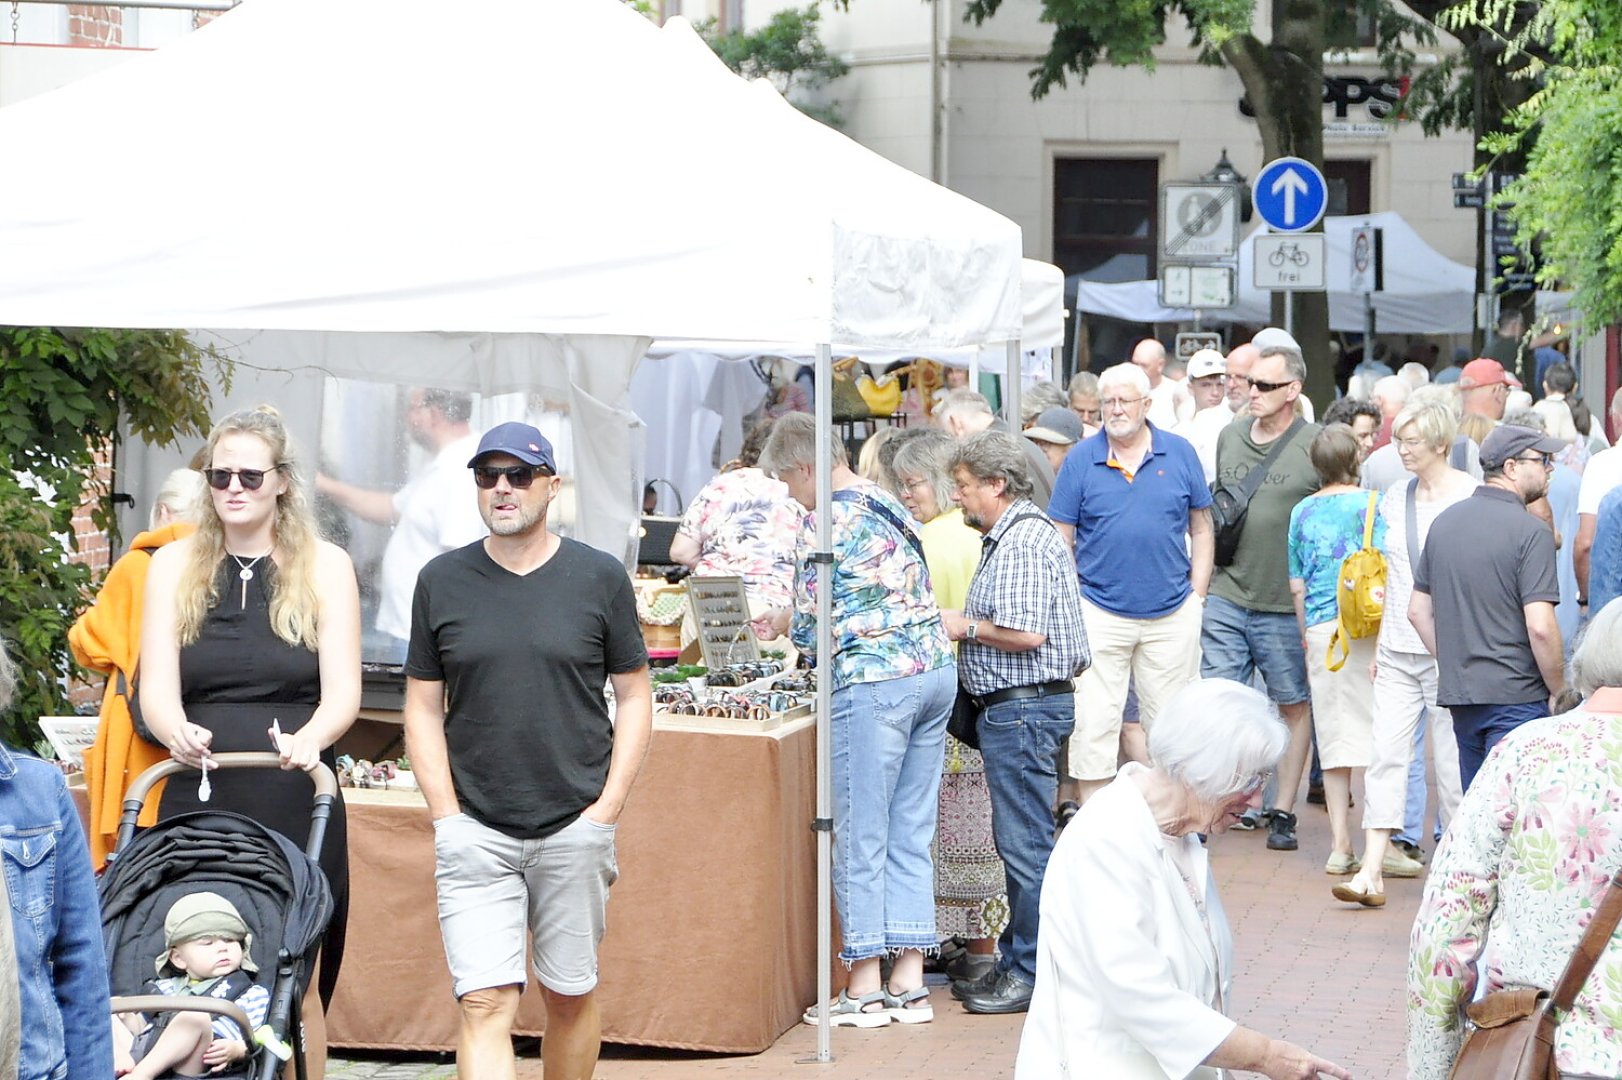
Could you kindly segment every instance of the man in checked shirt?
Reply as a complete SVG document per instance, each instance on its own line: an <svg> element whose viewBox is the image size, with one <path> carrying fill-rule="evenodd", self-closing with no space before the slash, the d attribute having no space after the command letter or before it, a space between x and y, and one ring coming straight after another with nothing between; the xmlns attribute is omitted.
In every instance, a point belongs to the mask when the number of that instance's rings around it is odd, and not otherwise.
<svg viewBox="0 0 1622 1080"><path fill-rule="evenodd" d="M953 984L953 992L972 1013L1026 1012L1034 988L1038 909L1044 873L1053 842L1053 808L1058 782L1055 755L1074 727L1073 677L1090 663L1071 553L1050 520L1030 501L1032 486L1016 437L988 430L963 441L953 459L954 500L962 506L966 522L984 535L982 554L962 612L942 612L948 636L959 644L959 677L978 709L978 732L992 804L994 838L1005 868L1011 920L999 940L999 965L981 978Z"/></svg>

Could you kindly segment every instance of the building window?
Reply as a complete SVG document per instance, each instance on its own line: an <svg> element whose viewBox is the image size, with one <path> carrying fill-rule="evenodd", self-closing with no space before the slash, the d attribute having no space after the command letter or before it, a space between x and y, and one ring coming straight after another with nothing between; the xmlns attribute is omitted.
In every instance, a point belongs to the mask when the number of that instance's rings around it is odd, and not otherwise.
<svg viewBox="0 0 1622 1080"><path fill-rule="evenodd" d="M1328 189L1328 203L1327 214L1335 216L1358 216L1371 214L1371 162L1367 159L1326 161L1323 169Z"/></svg>
<svg viewBox="0 0 1622 1080"><path fill-rule="evenodd" d="M1158 245L1158 159L1060 158L1055 163L1053 242L1053 260L1068 276L1079 275L1091 281L1118 282L1156 277Z"/></svg>

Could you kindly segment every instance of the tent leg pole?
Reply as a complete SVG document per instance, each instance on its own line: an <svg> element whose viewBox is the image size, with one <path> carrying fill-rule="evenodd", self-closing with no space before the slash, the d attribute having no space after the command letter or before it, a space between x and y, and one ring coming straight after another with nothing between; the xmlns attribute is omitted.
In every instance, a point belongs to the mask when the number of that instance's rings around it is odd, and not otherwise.
<svg viewBox="0 0 1622 1080"><path fill-rule="evenodd" d="M1005 379L1007 386L1005 393L1005 416L1010 427L1016 434L1023 429L1021 416L1022 380L1022 355L1021 340L1012 339L1005 343Z"/></svg>
<svg viewBox="0 0 1622 1080"><path fill-rule="evenodd" d="M815 412L819 436L816 454L816 550L824 561L817 562L816 691L816 818L818 975L817 980L818 1026L816 1062L831 1063L831 1019L828 1012L833 956L831 936L831 808L832 798L831 755L831 660L833 645L830 574L832 563L831 510L831 483L833 423L831 412L832 384L830 344L818 345L815 366Z"/></svg>

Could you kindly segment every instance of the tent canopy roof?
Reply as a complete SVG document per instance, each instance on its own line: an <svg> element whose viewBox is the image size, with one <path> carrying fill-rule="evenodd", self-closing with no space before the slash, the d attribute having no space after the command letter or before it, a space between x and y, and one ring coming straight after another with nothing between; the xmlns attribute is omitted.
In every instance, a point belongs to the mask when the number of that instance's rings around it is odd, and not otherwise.
<svg viewBox="0 0 1622 1080"><path fill-rule="evenodd" d="M875 155L794 110L768 88L733 77L681 24L663 31L615 0L468 0L450 5L423 0L282 0L244 5L169 46L57 91L0 110L0 139L40 164L0 173L0 323L348 331L535 332L804 341L900 347L965 345L1018 335L1020 230L1010 221Z"/></svg>

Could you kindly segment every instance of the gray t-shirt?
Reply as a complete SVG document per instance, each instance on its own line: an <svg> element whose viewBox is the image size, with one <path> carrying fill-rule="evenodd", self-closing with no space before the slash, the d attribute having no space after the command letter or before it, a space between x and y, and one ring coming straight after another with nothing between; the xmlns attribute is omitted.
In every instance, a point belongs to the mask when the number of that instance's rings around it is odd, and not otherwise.
<svg viewBox="0 0 1622 1080"><path fill-rule="evenodd" d="M1526 627L1524 605L1538 601L1556 603L1560 600L1553 535L1547 525L1529 513L1516 493L1487 485L1440 513L1428 532L1414 576L1414 590L1432 596L1439 670L1438 705L1522 705L1545 700L1550 692L1539 673Z"/></svg>
<svg viewBox="0 0 1622 1080"><path fill-rule="evenodd" d="M1247 610L1274 613L1293 613L1294 605L1288 582L1288 535L1290 515L1297 502L1318 490L1321 484L1307 452L1320 427L1316 424L1305 424L1289 437L1291 441L1270 466L1267 477L1249 503L1245 523L1233 564L1214 570L1209 591ZM1251 439L1251 422L1229 424L1218 437L1215 486L1237 487L1275 444L1271 442L1259 445Z"/></svg>

